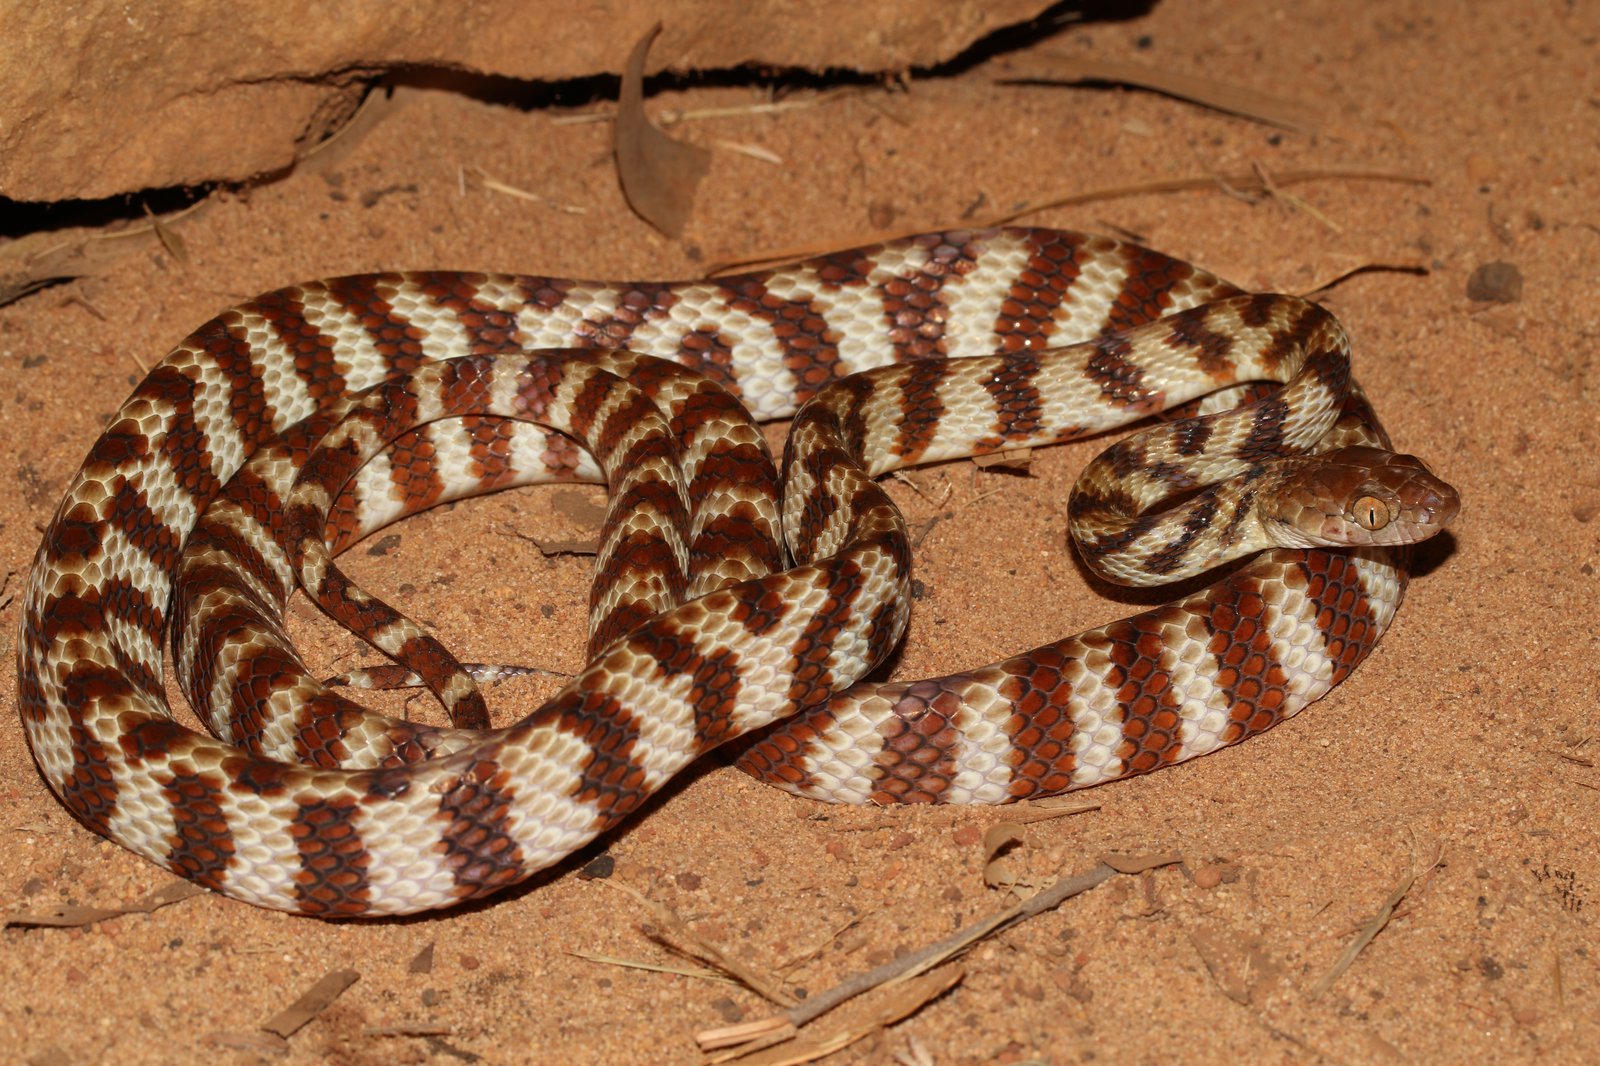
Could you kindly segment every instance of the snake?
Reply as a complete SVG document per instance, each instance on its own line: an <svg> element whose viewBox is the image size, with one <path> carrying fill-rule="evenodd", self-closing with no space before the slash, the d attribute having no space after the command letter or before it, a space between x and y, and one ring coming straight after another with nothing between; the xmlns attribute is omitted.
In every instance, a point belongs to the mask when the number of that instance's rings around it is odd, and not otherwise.
<svg viewBox="0 0 1600 1066"><path fill-rule="evenodd" d="M1457 513L1458 495L1414 457L1397 453L1350 372L1348 337L1331 313L1299 297L1247 293L1190 264L1128 242L1066 231L1011 228L922 234L758 272L683 283L626 283L445 271L361 275L291 286L229 308L186 338L138 384L94 444L45 531L24 597L18 644L18 705L42 779L85 827L209 889L258 906L330 918L414 913L483 897L555 864L619 822L704 752L735 741L739 766L796 794L838 802L1001 803L1087 787L1172 765L1256 735L1326 694L1370 652L1395 616L1408 579L1406 546L1436 533ZM874 478L896 468L1082 438L1210 395L1223 406L1145 429L1111 447L1081 474L1066 511L1086 564L1117 581L1175 581L1241 554L1260 552L1191 595L996 663L935 679L864 681L902 640L909 616L910 549L903 517ZM473 675L424 630L342 577L332 555L375 528L444 500L546 480L607 481L613 490L592 601L590 661L558 694L514 725L488 730ZM295 583L417 673L444 700L452 724L434 727L377 715L311 679L282 631L282 606ZM791 418L778 499L751 474L766 459L755 421ZM169 640L184 689L214 736L181 725L168 702L163 647ZM1253 379L1282 385L1245 401L1235 386Z"/></svg>

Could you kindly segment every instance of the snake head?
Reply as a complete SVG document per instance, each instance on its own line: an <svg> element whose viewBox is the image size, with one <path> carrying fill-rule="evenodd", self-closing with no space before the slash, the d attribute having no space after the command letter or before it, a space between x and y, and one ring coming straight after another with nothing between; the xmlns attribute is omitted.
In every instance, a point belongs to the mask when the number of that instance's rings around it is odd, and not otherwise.
<svg viewBox="0 0 1600 1066"><path fill-rule="evenodd" d="M1292 461L1272 513L1263 516L1265 525L1282 547L1351 546L1395 546L1418 543L1441 531L1459 511L1458 491L1434 475L1418 457L1361 446L1352 446Z"/></svg>

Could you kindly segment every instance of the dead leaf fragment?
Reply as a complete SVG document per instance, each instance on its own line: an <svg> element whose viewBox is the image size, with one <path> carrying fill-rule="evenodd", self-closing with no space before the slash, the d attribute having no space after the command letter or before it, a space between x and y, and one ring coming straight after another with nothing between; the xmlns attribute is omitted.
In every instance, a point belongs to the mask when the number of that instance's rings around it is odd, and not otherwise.
<svg viewBox="0 0 1600 1066"><path fill-rule="evenodd" d="M143 205L144 214L161 244L173 259L183 266L188 266L190 261L184 241L174 229L168 225L146 205Z"/></svg>
<svg viewBox="0 0 1600 1066"><path fill-rule="evenodd" d="M359 979L359 972L351 969L334 970L324 976L287 1008L263 1024L261 1030L286 1039L315 1018L338 998L342 993Z"/></svg>
<svg viewBox="0 0 1600 1066"><path fill-rule="evenodd" d="M149 913L161 908L204 893L206 889L187 881L175 881L124 907L106 908L81 905L63 904L50 911L30 914L19 914L6 919L4 926L66 928L78 928L130 914Z"/></svg>
<svg viewBox="0 0 1600 1066"><path fill-rule="evenodd" d="M698 183L709 169L710 152L672 139L650 122L644 111L642 85L648 49L662 28L659 22L636 43L622 74L617 115L614 124L614 148L619 178L625 196L635 213L667 236L676 238L681 234L689 216Z"/></svg>
<svg viewBox="0 0 1600 1066"><path fill-rule="evenodd" d="M1015 888L1018 884L1018 877L1003 860L1002 855L1013 846L1024 842L1023 827L1013 822L1005 821L993 824L984 834L983 845L986 858L983 873L984 884L989 888L1000 889Z"/></svg>

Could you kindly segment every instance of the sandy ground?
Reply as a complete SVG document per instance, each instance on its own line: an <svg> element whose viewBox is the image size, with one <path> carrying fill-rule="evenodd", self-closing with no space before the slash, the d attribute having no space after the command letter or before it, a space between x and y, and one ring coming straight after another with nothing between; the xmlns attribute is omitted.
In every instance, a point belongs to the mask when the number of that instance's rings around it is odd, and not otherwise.
<svg viewBox="0 0 1600 1066"><path fill-rule="evenodd" d="M1600 1039L1597 681L1600 523L1594 278L1600 277L1600 6L1569 3L1243 3L1164 3L1146 18L1076 28L964 75L839 98L807 109L692 121L674 132L717 151L685 239L669 243L628 212L613 176L606 127L420 90L334 161L217 201L182 226L187 266L152 243L105 276L43 291L0 311L0 440L15 487L0 502L6 652L39 531L92 439L146 364L224 305L297 279L384 268L442 266L604 277L692 276L725 259L801 243L843 246L875 231L932 229L1091 189L1176 177L1355 166L1415 174L1429 185L1316 181L1264 199L1222 189L1122 197L1026 216L1026 223L1126 233L1260 290L1303 291L1358 263L1416 263L1425 274L1365 272L1325 296L1355 338L1357 371L1396 440L1462 489L1464 512L1451 534L1430 547L1393 631L1349 681L1287 725L1208 759L1079 795L1096 810L1029 825L1013 866L1041 881L1089 868L1103 852L1179 852L1184 863L1116 880L976 947L959 986L907 1020L836 1055L837 1062L1324 1061L1579 1061ZM680 780L622 831L528 885L473 908L410 920L324 925L208 896L78 929L9 929L0 938L0 1057L30 1063L224 1061L696 1062L694 1031L771 1012L755 995L726 983L599 963L577 953L674 963L641 929L655 920L635 898L578 872L602 851L616 862L609 879L676 909L699 934L809 994L1011 905L983 884L981 832L1016 810L824 809L711 765ZM1026 478L946 464L896 489L913 525L944 515L915 556L925 588L897 677L982 663L1129 611L1130 599L1087 588L1062 541L1065 492L1095 444L1041 453ZM355 572L474 656L574 668L580 653L585 563L545 559L519 534L580 535L570 512L599 493L568 488L507 494L408 520L385 556L353 551ZM0 693L1 909L7 917L75 904L124 906L174 879L79 827L41 784L6 687ZM996 71L1037 67L1049 52L1152 63L1315 103L1328 118L1315 134L1284 132L1146 92L994 84ZM327 973L360 973L332 1007L275 1050L259 1028ZM1468 299L1473 271L1494 261L1514 264L1524 285L1512 303ZM1313 989L1387 900L1409 883L1387 925L1321 997ZM582 213L460 186L467 165ZM754 90L702 89L653 102L682 109L752 104ZM549 685L494 689L502 721L527 712ZM348 645L304 609L299 632L335 655ZM872 1013L870 998L818 1023L827 1032ZM757 144L781 164L729 149Z"/></svg>

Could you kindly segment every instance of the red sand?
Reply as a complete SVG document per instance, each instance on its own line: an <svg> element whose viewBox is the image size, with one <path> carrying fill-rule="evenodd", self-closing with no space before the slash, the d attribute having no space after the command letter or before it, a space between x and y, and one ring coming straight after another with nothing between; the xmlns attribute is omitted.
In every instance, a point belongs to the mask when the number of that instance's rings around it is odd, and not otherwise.
<svg viewBox="0 0 1600 1066"><path fill-rule="evenodd" d="M44 291L0 311L1 430L17 487L0 506L0 545L15 595L61 489L140 368L226 304L309 276L430 265L605 277L692 276L715 262L778 246L846 244L878 229L927 230L1090 189L1172 177L1349 166L1420 174L1430 185L1315 181L1263 201L1212 190L1113 199L1026 216L1026 223L1124 232L1260 290L1302 291L1357 263L1417 263L1427 274L1363 273L1326 295L1355 338L1357 371L1400 447L1426 457L1465 497L1453 534L1429 550L1397 623L1372 658L1332 695L1266 736L1179 768L1080 794L1094 812L1031 825L1015 865L1044 880L1089 867L1102 852L1180 851L1186 863L1107 884L972 950L959 988L834 1061L886 1062L916 1041L936 1063L1123 1061L1577 1061L1600 1040L1594 925L1600 887L1596 592L1600 542L1595 365L1600 8L1590 5L1258 3L1164 4L1145 19L1073 30L1037 50L1140 60L1317 103L1331 116L1319 134L1289 134L1141 91L994 85L994 67L784 113L697 121L676 134L712 146L741 141L778 154L779 166L719 147L684 241L667 242L627 212L612 172L607 129L420 91L334 164L218 201L182 226L188 266L153 248L102 277ZM0 1045L27 1063L247 1061L260 1026L331 969L358 969L360 980L289 1042L286 1061L696 1061L694 1031L769 1011L735 986L587 961L575 952L672 963L640 930L649 913L568 865L484 906L415 920L330 926L206 896L82 929L6 931ZM734 955L813 992L1010 904L982 884L981 831L1015 811L824 809L711 767L691 774L607 843L618 881L669 905ZM976 665L1128 611L1086 587L1062 539L1065 491L1093 445L1041 453L1028 479L953 464L911 475L922 493L896 488L914 526L949 511L915 555L925 586L898 677ZM539 490L447 508L399 526L400 546L380 559L355 550L355 571L475 658L578 663L586 564L545 559L507 530L558 538L583 532ZM47 792L27 755L9 684L0 700L0 795L9 805L0 886L7 913L132 902L173 878L81 829ZM1385 928L1322 998L1310 991L1396 887L1419 875ZM1526 281L1518 303L1469 301L1475 268L1510 261ZM465 165L585 213L459 188ZM703 89L652 104L681 107L748 104L747 91ZM526 712L549 685L494 689L504 718ZM372 1028L422 1023L449 1031L438 1037L374 1035ZM304 639L351 647L303 608ZM19 605L14 598L0 615L9 646ZM431 972L408 967L431 944Z"/></svg>

